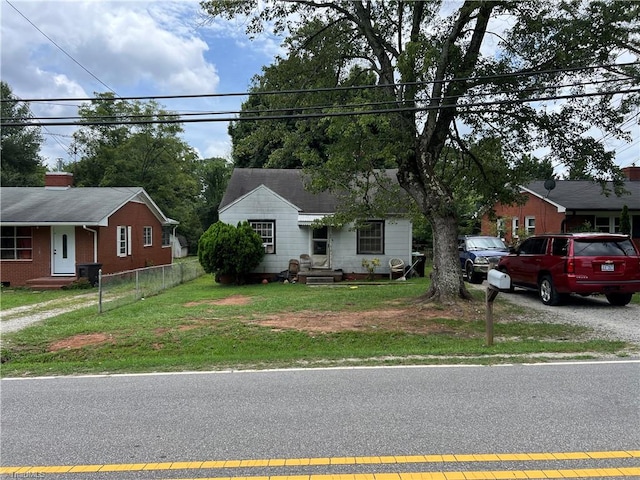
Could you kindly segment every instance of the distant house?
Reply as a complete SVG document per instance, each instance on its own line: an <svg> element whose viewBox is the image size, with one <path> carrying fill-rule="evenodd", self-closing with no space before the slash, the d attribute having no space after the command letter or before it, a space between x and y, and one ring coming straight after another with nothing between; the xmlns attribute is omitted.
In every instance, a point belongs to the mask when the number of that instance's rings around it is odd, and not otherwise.
<svg viewBox="0 0 640 480"><path fill-rule="evenodd" d="M47 173L45 187L1 187L0 225L1 229L0 272L2 284L13 286L31 286L35 288L58 288L75 280L78 273L87 273L82 267L100 265L104 273L114 273L148 266L172 263L171 233L177 222L166 217L142 187L74 188L72 174L59 172Z"/></svg>
<svg viewBox="0 0 640 480"><path fill-rule="evenodd" d="M622 170L627 178L624 187L627 193L617 197L610 189L609 195L604 194L601 185L590 181L557 180L551 185L541 181L535 181L521 188L522 194L527 198L523 205L495 205L496 218L491 218L486 214L482 219L481 230L483 234L497 234L511 244L518 243L519 237L537 233L550 233L569 232L587 228L592 231L597 231L614 233L620 231L620 220L622 209L626 205L629 212L632 236L636 244L640 245L640 167L629 167Z"/></svg>
<svg viewBox="0 0 640 480"><path fill-rule="evenodd" d="M337 198L329 193L311 193L305 189L304 172L294 169L247 169L235 168L219 207L219 220L234 225L242 221L248 221L255 231L262 237L266 256L253 274L267 278L288 269L290 260L297 260L304 271L300 276L300 281L304 282L308 276L325 275L338 278L343 274L361 278L367 271L362 264L363 260L372 261L375 257L381 262L375 273L389 275L389 259L398 258L409 266L412 256L412 222L400 215L391 215L386 218L371 218L358 230L352 224L341 227L319 226L313 222L336 213Z"/></svg>

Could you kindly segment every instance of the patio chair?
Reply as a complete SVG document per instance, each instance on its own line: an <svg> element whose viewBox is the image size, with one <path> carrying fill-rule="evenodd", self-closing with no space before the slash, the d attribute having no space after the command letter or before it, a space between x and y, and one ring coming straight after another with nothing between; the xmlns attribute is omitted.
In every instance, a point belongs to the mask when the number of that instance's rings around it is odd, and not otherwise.
<svg viewBox="0 0 640 480"><path fill-rule="evenodd" d="M400 273L402 277L404 275L404 271L405 265L403 260L398 258L391 258L389 261L389 269L390 267L389 278L393 280L393 274L396 273Z"/></svg>

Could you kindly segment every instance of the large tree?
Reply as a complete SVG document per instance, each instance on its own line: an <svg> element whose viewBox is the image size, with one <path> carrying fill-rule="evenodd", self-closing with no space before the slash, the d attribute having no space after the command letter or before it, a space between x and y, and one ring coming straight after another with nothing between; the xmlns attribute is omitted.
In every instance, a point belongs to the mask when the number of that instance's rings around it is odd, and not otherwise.
<svg viewBox="0 0 640 480"><path fill-rule="evenodd" d="M1 156L0 183L4 186L39 186L44 184L44 177L46 169L40 156L40 151L43 141L40 128L33 126L3 126L0 130L1 142L0 146ZM13 95L11 88L6 82L0 81L1 113L2 123L25 123L32 115L28 103L21 101Z"/></svg>
<svg viewBox="0 0 640 480"><path fill-rule="evenodd" d="M612 152L606 151L599 139L604 131L625 138L620 127L633 104L637 104L638 63L622 63L640 53L640 3L580 0L556 2L532 0L527 2L465 1L453 6L452 2L352 1L323 2L308 0L266 3L259 9L253 0L213 0L200 3L208 14L228 18L247 16L248 34L258 33L267 26L289 36L288 51L297 56L310 52L330 58L346 59L373 72L386 100L393 100L396 111L388 114L398 142L394 149L400 185L407 191L433 228L434 248L434 267L428 299L443 300L468 296L459 267L457 247L458 215L455 192L467 186L484 198L506 200L513 199L519 171L525 155L544 147L555 164L571 167L575 162L587 162L585 167L595 179L620 178ZM346 168L353 152L341 156ZM327 53L316 46L327 45ZM333 106L324 112L336 113ZM555 97L556 103L542 99Z"/></svg>
<svg viewBox="0 0 640 480"><path fill-rule="evenodd" d="M164 110L154 101L145 102L121 100L116 98L110 93L97 94L95 99L79 108L79 113L85 125L74 133L73 150L80 159L66 166L74 175L74 182L79 186L141 186L148 192L164 213L180 222L178 232L186 236L190 245L194 248L203 230L199 216L199 205L203 202L201 185L197 173L199 162L196 152L180 138L182 131L181 124L161 122L171 118L171 113Z"/></svg>

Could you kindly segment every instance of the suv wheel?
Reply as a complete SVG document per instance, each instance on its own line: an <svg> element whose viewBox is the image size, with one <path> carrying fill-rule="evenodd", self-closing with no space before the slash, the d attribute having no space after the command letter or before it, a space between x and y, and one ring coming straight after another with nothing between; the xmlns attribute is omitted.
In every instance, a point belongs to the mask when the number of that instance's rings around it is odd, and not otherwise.
<svg viewBox="0 0 640 480"><path fill-rule="evenodd" d="M478 284L482 283L482 276L475 272L474 271L473 264L472 262L468 262L467 261L465 271L466 269L466 276L468 281L473 284Z"/></svg>
<svg viewBox="0 0 640 480"><path fill-rule="evenodd" d="M552 279L549 275L545 275L540 279L539 284L539 296L543 304L553 306L559 305L561 301L561 296L557 291L553 283Z"/></svg>
<svg viewBox="0 0 640 480"><path fill-rule="evenodd" d="M633 293L611 293L605 295L609 303L614 306L625 306L631 301Z"/></svg>

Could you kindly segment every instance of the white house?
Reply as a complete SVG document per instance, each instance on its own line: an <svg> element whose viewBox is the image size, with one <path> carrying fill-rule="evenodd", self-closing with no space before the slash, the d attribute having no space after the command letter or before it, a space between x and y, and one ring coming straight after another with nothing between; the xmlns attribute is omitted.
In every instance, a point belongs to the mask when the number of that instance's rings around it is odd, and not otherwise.
<svg viewBox="0 0 640 480"><path fill-rule="evenodd" d="M376 274L390 275L389 259L400 258L406 266L411 265L412 253L412 222L401 215L391 215L386 218L368 218L361 228L355 229L353 224L337 227L324 226L315 228L313 222L335 213L337 198L329 193L314 194L305 189L304 172L296 169L247 169L235 168L219 207L219 220L236 226L238 222L248 221L255 231L261 235L265 248L265 257L254 273L267 278L288 269L290 260L297 259L304 270L308 261L310 269L315 274L330 274L336 278L343 273L348 276L360 277L368 273L362 264L363 260L371 261L376 257L381 265L374 270Z"/></svg>

